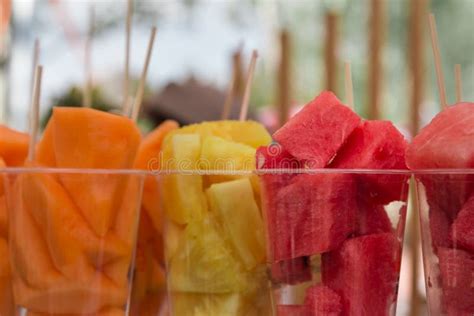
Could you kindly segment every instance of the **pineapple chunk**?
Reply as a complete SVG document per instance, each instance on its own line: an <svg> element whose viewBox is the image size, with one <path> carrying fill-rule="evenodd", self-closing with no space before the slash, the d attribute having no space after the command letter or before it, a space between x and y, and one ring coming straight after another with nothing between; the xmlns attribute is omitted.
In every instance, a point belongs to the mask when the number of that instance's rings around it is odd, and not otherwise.
<svg viewBox="0 0 474 316"><path fill-rule="evenodd" d="M171 259L168 267L169 275L169 286L171 291L201 293L229 293L239 291L245 288L247 280L246 276L237 259L233 257L230 247L225 240L213 221L212 217L209 214L208 217L199 222L195 222L189 223L184 231L177 249Z"/></svg>
<svg viewBox="0 0 474 316"><path fill-rule="evenodd" d="M207 194L212 213L219 219L226 231L234 248L245 266L248 270L252 270L258 263L263 263L265 259L264 228L263 223L259 209L255 201L251 183L248 177L236 180L212 185L207 191Z"/></svg>
<svg viewBox="0 0 474 316"><path fill-rule="evenodd" d="M244 170L250 171L255 169L255 149L247 145L238 143L214 136L208 136L203 142L200 163L200 169L209 170L243 171Z"/></svg>
<svg viewBox="0 0 474 316"><path fill-rule="evenodd" d="M171 295L172 305L172 315L181 316L236 316L240 315L245 316L239 312L241 304L241 299L239 294L196 294L172 293Z"/></svg>
<svg viewBox="0 0 474 316"><path fill-rule="evenodd" d="M191 174L165 174L162 179L163 201L168 216L174 221L179 224L185 224L193 220L200 220L207 209L205 196L202 189L203 185L202 176ZM177 135L173 136L171 144L171 151L168 147L163 154L169 157L166 161L167 168L182 171L192 171L196 169L201 149L201 140L199 135L195 134L187 134L185 135Z"/></svg>

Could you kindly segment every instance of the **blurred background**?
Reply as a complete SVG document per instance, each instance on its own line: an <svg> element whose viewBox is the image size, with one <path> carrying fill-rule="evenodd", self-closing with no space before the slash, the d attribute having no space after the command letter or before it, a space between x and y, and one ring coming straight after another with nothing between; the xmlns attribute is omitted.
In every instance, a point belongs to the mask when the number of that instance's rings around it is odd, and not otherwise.
<svg viewBox="0 0 474 316"><path fill-rule="evenodd" d="M427 13L434 12L437 21L441 55L449 103L455 103L454 64L461 64L464 100L474 100L474 34L473 30L474 0L318 0L277 1L267 0L167 0L134 0L130 68L131 83L130 96L134 95L143 64L151 25L157 25L158 31L148 76L145 98L139 123L145 133L165 118L173 118L184 124L220 118L226 94L233 77L234 102L230 117L237 118L251 50L258 49L259 57L251 95L251 117L262 121L270 130L274 130L303 105L325 89L333 90L344 102L344 62L351 61L356 111L364 117L390 119L409 137L430 120L440 109L434 66L427 24ZM91 35L90 77L92 81L92 102L94 107L113 111L121 108L123 94L126 0L0 0L0 122L21 130L26 130L32 83L34 40L41 39L39 61L44 67L41 107L42 119L44 123L53 105L81 106L83 87L87 77L85 46L87 35ZM424 315L424 286L420 261L418 248L412 246L405 250L399 302L398 315ZM409 245L416 245L416 221L407 226Z"/></svg>

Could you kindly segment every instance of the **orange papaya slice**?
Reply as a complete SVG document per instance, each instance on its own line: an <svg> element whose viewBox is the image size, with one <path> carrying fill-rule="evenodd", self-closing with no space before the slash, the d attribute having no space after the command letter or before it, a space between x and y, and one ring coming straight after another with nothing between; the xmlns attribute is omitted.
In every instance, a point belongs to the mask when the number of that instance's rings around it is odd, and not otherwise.
<svg viewBox="0 0 474 316"><path fill-rule="evenodd" d="M52 117L53 123L53 143L57 167L64 168L126 169L132 167L140 142L141 137L138 129L131 119L125 117L86 108L54 108ZM83 174L83 177L66 175L60 175L61 181L80 210L95 232L100 236L105 236L114 220L115 211L120 206L120 198L123 194L126 176L110 174L106 175L102 174L97 175Z"/></svg>
<svg viewBox="0 0 474 316"><path fill-rule="evenodd" d="M8 245L6 239L0 238L0 278L10 277L10 268L8 252ZM1 297L1 293L0 291L0 295Z"/></svg>
<svg viewBox="0 0 474 316"><path fill-rule="evenodd" d="M17 304L35 312L51 314L80 314L78 315L91 314L96 315L99 311L106 308L115 307L120 308L126 305L127 297L127 289L114 286L112 283L105 278L100 277L87 284L83 284L69 281L59 283L52 287L41 289L32 288L20 280L14 280L13 284L15 296L15 300Z"/></svg>
<svg viewBox="0 0 474 316"><path fill-rule="evenodd" d="M29 140L29 136L25 133L19 132L9 128L3 125L0 125L0 155L3 159L7 166L16 167L21 166L24 162L27 156L28 152Z"/></svg>
<svg viewBox="0 0 474 316"><path fill-rule="evenodd" d="M11 281L10 277L0 277L0 315L10 316L16 315L15 310L13 298L13 293L11 287Z"/></svg>
<svg viewBox="0 0 474 316"><path fill-rule="evenodd" d="M54 146L53 140L54 124L54 120L50 119L44 131L41 139L36 148L36 153L35 158L38 163L43 166L52 167L56 167L56 162Z"/></svg>
<svg viewBox="0 0 474 316"><path fill-rule="evenodd" d="M6 199L4 195L0 195L0 238L3 237L7 237L8 233L8 215L6 205Z"/></svg>
<svg viewBox="0 0 474 316"><path fill-rule="evenodd" d="M14 279L21 279L28 285L39 288L44 288L49 286L53 286L61 280L62 276L54 266L45 240L38 226L29 212L24 205L22 197L22 185L24 174L18 177L13 188L9 206L10 210L14 208L15 211L10 213L10 231L9 238L11 267L13 267L12 272Z"/></svg>
<svg viewBox="0 0 474 316"><path fill-rule="evenodd" d="M160 164L161 152L161 148L164 138L170 131L175 130L179 127L178 123L171 120L167 120L161 124L144 138L141 143L135 160L134 167L140 169L151 171L158 171ZM156 230L160 232L162 231L162 213L159 198L159 188L157 180L154 176L148 176L145 180L142 199L143 206L152 220Z"/></svg>
<svg viewBox="0 0 474 316"><path fill-rule="evenodd" d="M107 308L96 313L92 313L84 314L85 313L79 314L62 314L44 313L29 311L26 316L125 316L125 312L121 309L115 308Z"/></svg>
<svg viewBox="0 0 474 316"><path fill-rule="evenodd" d="M91 229L60 184L55 179L52 175L41 173L27 173L22 177L22 196L24 205L30 212L44 235L55 266L66 275L72 278L86 278L95 274L95 268L107 263L125 256L132 250L114 234L108 234L100 239Z"/></svg>

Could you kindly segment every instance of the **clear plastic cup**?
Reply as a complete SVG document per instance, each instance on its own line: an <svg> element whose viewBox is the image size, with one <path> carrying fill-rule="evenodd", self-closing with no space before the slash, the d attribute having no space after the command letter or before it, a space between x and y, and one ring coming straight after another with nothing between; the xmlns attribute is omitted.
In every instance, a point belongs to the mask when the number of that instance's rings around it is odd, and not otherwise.
<svg viewBox="0 0 474 316"><path fill-rule="evenodd" d="M8 239L11 265L14 300L18 311L31 315L128 315L140 207L144 175L140 172L129 170L99 170L30 168L16 169L5 169L7 207L9 215L9 234Z"/></svg>
<svg viewBox="0 0 474 316"><path fill-rule="evenodd" d="M304 170L261 170L259 174L262 185L262 206L266 227L266 234L268 269L271 281L275 316L295 315L321 316L328 315L395 315L402 248L406 215L409 173L405 170L356 170L330 169Z"/></svg>
<svg viewBox="0 0 474 316"><path fill-rule="evenodd" d="M163 237L165 248L165 258L167 269L167 282L171 316L223 315L232 316L272 315L271 298L267 269L264 224L260 204L260 189L257 175L249 172L201 171L165 171L158 176L161 186L161 198L165 212Z"/></svg>
<svg viewBox="0 0 474 316"><path fill-rule="evenodd" d="M474 169L467 170L424 170L416 171L415 175L422 236L422 244L426 290L430 315L474 315Z"/></svg>

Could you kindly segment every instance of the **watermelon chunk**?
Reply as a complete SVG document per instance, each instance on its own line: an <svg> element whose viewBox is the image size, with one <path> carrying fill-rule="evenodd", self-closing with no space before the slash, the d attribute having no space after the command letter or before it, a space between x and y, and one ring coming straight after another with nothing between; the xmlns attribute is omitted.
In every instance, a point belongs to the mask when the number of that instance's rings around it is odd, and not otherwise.
<svg viewBox="0 0 474 316"><path fill-rule="evenodd" d="M339 249L322 255L322 276L323 284L335 290L342 297L343 309L342 315L349 315L353 316L362 315L391 315L392 306L396 301L397 286L399 273L401 245L393 233L381 233L353 238L345 241Z"/></svg>
<svg viewBox="0 0 474 316"><path fill-rule="evenodd" d="M276 262L271 265L271 276L273 281L278 283L289 284L293 285L299 283L303 282L310 281L312 277L310 264L309 257L300 257L295 259L285 260Z"/></svg>
<svg viewBox="0 0 474 316"><path fill-rule="evenodd" d="M474 312L474 287L472 286L474 281L474 255L462 250L443 248L438 249L439 264L441 275L443 294L443 305L446 310L450 311L450 315L462 315L463 313L472 315Z"/></svg>
<svg viewBox="0 0 474 316"><path fill-rule="evenodd" d="M298 174L291 181L289 185L270 192L264 192L264 212L266 217L268 236L268 247L271 261L285 260L327 252L336 248L355 230L356 213L355 184L352 176L348 174Z"/></svg>
<svg viewBox="0 0 474 316"><path fill-rule="evenodd" d="M337 168L370 169L407 169L405 162L405 154L407 143L403 136L390 121L363 121L353 132L337 154L330 167ZM383 204L387 204L392 201L402 200L406 197L408 189L408 176L392 174L388 175L375 174L375 175L362 174L358 176L362 185L366 187L365 191L370 193L372 198Z"/></svg>
<svg viewBox="0 0 474 316"><path fill-rule="evenodd" d="M432 247L436 253L438 247L451 247L453 243L450 234L450 230L452 222L445 212L437 207L434 207L429 209L429 218L430 232L432 240Z"/></svg>
<svg viewBox="0 0 474 316"><path fill-rule="evenodd" d="M364 197L358 196L358 204L357 227L356 236L365 235L388 232L393 232L392 224L383 205L379 204L374 204L371 200Z"/></svg>
<svg viewBox="0 0 474 316"><path fill-rule="evenodd" d="M268 146L262 146L257 149L256 159L256 163L257 169L298 169L303 167L302 163L300 162L287 151L278 143L274 143Z"/></svg>
<svg viewBox="0 0 474 316"><path fill-rule="evenodd" d="M273 135L274 139L285 148L288 152L299 160L304 161L306 165L312 168L324 168L333 158L339 149L356 127L359 125L360 119L352 110L342 104L334 94L328 91L324 91L308 104Z"/></svg>
<svg viewBox="0 0 474 316"><path fill-rule="evenodd" d="M474 168L474 148L472 140L472 136L474 133L474 103L464 102L449 107L435 116L431 122L425 127L419 133L408 147L406 155L407 166L411 169L453 168Z"/></svg>
<svg viewBox="0 0 474 316"><path fill-rule="evenodd" d="M277 316L312 316L305 305L277 305Z"/></svg>
<svg viewBox="0 0 474 316"><path fill-rule="evenodd" d="M466 203L462 209L459 213L451 228L451 237L455 244L460 246L474 253L474 195L473 194L469 200Z"/></svg>
<svg viewBox="0 0 474 316"><path fill-rule="evenodd" d="M339 316L342 312L342 306L341 297L334 291L326 286L320 285L316 285L307 289L306 294L305 300L305 304L310 312L310 314L316 316L320 315L331 316Z"/></svg>

